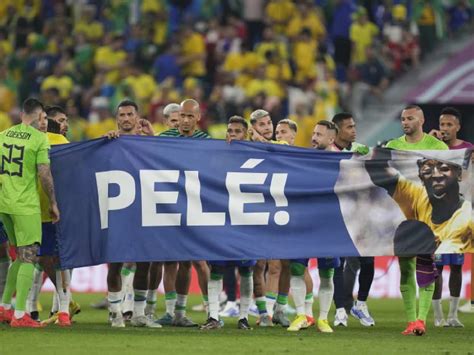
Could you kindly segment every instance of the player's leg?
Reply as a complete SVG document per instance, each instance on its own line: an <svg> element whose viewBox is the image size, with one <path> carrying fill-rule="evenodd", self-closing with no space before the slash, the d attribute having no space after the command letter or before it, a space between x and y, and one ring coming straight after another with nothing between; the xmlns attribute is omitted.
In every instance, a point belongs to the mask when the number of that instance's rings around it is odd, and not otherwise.
<svg viewBox="0 0 474 355"><path fill-rule="evenodd" d="M208 300L209 316L205 324L199 327L202 330L209 330L218 329L222 327L219 319L219 295L222 291L223 287L223 277L226 265L226 262L215 261L210 263L210 278L208 282Z"/></svg>
<svg viewBox="0 0 474 355"><path fill-rule="evenodd" d="M283 327L287 327L291 324L286 314L286 309L288 305L288 297L290 286L290 260L280 260L281 264L281 269L278 286L278 293L273 320L274 324L279 324Z"/></svg>
<svg viewBox="0 0 474 355"><path fill-rule="evenodd" d="M308 264L308 259L296 259L290 261L290 288L295 306L296 312L296 317L291 323L287 330L290 331L299 331L300 329L304 329L308 327L308 324L305 312L305 300L307 291L304 274Z"/></svg>
<svg viewBox="0 0 474 355"><path fill-rule="evenodd" d="M248 316L253 295L253 268L257 261L248 261L239 265L240 283L240 306L239 315L238 328L244 330L250 330L251 328L248 322Z"/></svg>
<svg viewBox="0 0 474 355"><path fill-rule="evenodd" d="M357 300L355 304L351 310L351 314L357 318L363 326L374 326L375 322L370 314L366 303L370 290L374 277L374 257L359 257L360 266L359 281L359 287Z"/></svg>
<svg viewBox="0 0 474 355"><path fill-rule="evenodd" d="M311 326L315 324L315 322L313 312L313 307L314 299L313 290L314 286L313 284L313 280L309 272L308 268L306 268L305 271L304 277L306 289L305 304L305 312L308 324L308 326Z"/></svg>
<svg viewBox="0 0 474 355"><path fill-rule="evenodd" d="M179 267L176 280L176 287L177 295L175 311L175 316L173 320L173 325L180 327L196 327L199 325L194 322L186 316L187 299L191 280L191 272L192 262L179 262Z"/></svg>
<svg viewBox="0 0 474 355"><path fill-rule="evenodd" d="M11 327L32 327L36 328L41 326L38 322L34 321L26 312L26 303L29 291L33 283L34 266L38 261L37 255L39 251L39 246L41 242L41 217L38 213L37 215L21 216L16 215L12 216L13 224L17 245L17 259L20 263L18 268L16 284L16 308L11 323Z"/></svg>
<svg viewBox="0 0 474 355"><path fill-rule="evenodd" d="M415 330L415 335L423 335L426 331L426 326L425 322L431 306L435 285L434 286L437 273L434 261L433 255L418 255L416 258L416 273L417 283L419 287L419 307L417 320L417 324Z"/></svg>
<svg viewBox="0 0 474 355"><path fill-rule="evenodd" d="M123 264L121 263L111 263L109 265L107 277L108 294L107 297L109 306L109 310L111 318L111 323L112 327L125 327L121 306L123 296L122 293L122 286L121 271Z"/></svg>
<svg viewBox="0 0 474 355"><path fill-rule="evenodd" d="M39 321L38 303L39 297L43 282L43 270L39 263L36 263L34 272L33 277L33 284L30 290L27 301L27 308L30 315L33 320Z"/></svg>
<svg viewBox="0 0 474 355"><path fill-rule="evenodd" d="M70 326L71 324L69 311L69 307L71 299L71 294L70 285L71 279L69 270L56 270L56 289L58 296L59 303L58 322L59 326Z"/></svg>
<svg viewBox="0 0 474 355"><path fill-rule="evenodd" d="M150 262L136 262L136 270L133 282L134 294L134 305L133 316L131 320L131 325L137 327L159 328L163 327L159 323L150 318L145 315L146 300L149 282L149 278Z"/></svg>
<svg viewBox="0 0 474 355"><path fill-rule="evenodd" d="M125 321L130 321L133 316L134 302L134 294L133 281L135 277L136 269L136 263L123 263L120 273L122 288L122 299L121 310Z"/></svg>
<svg viewBox="0 0 474 355"><path fill-rule="evenodd" d="M218 312L220 317L239 317L239 307L237 304L237 285L236 266L227 266L224 271L223 283L223 287L225 291L227 298L225 305L222 311Z"/></svg>
<svg viewBox="0 0 474 355"><path fill-rule="evenodd" d="M464 262L464 254L452 254L450 257L450 276L449 280L450 300L450 304L449 311L447 319L447 324L452 327L464 327L464 325L459 321L458 316L458 312L460 299L460 295L462 284L462 266Z"/></svg>
<svg viewBox="0 0 474 355"><path fill-rule="evenodd" d="M198 279L198 281L201 291L202 294L204 307L207 312L208 300L208 283L210 275L210 272L209 267L206 261L193 261L192 264L196 271ZM189 285L188 287L188 294L189 292Z"/></svg>
<svg viewBox="0 0 474 355"><path fill-rule="evenodd" d="M254 268L254 293L256 301L257 308L259 313L259 316L257 321L257 325L264 327L274 326L271 319L267 312L265 292L265 280L264 276L266 265L267 264L266 260L258 260Z"/></svg>
<svg viewBox="0 0 474 355"><path fill-rule="evenodd" d="M268 260L268 269L266 277L266 286L265 284L266 292L266 302L267 312L270 317L273 317L275 303L276 303L278 288L279 280L282 266L280 260Z"/></svg>
<svg viewBox="0 0 474 355"><path fill-rule="evenodd" d="M345 264L343 274L344 285L343 290L344 306L348 314L354 305L354 299L353 295L356 278L359 271L361 267L359 257L349 257L345 259Z"/></svg>
<svg viewBox="0 0 474 355"><path fill-rule="evenodd" d="M333 299L334 291L334 280L333 282L334 270L335 268L340 266L340 262L339 258L318 258L318 268L320 279L320 284L318 296L319 296L319 302L320 310L318 319L317 324L318 331L325 333L332 333L333 331L328 322L328 315L331 305Z"/></svg>
<svg viewBox="0 0 474 355"><path fill-rule="evenodd" d="M157 291L159 286L161 282L162 276L163 263L159 262L152 262L150 267L149 276L149 280L145 313L148 316L154 316L156 310L157 300Z"/></svg>
<svg viewBox="0 0 474 355"><path fill-rule="evenodd" d="M334 321L334 326L342 326L347 327L348 323L348 315L346 309L346 305L345 278L344 269L346 262L346 258L341 257L339 267L335 268L333 280L334 284L334 300L336 311ZM349 292L351 293L351 299L352 295L353 284ZM352 308L352 301L351 306Z"/></svg>
<svg viewBox="0 0 474 355"><path fill-rule="evenodd" d="M173 318L175 317L175 312L177 297L176 285L177 285L178 262L165 262L163 268L164 269L163 276L163 283L165 294L165 305L166 313L157 321L163 325L172 325Z"/></svg>
<svg viewBox="0 0 474 355"><path fill-rule="evenodd" d="M436 254L435 257L436 265L438 273L438 277L435 281L435 287L432 300L432 303L434 315L434 323L435 327L444 327L446 324L443 313L442 306L442 300L443 278L443 271L446 260L448 256L447 254Z"/></svg>
<svg viewBox="0 0 474 355"><path fill-rule="evenodd" d="M407 320L408 322L408 326L402 334L407 335L413 334L416 320L416 257L399 257L400 275L400 290L402 297Z"/></svg>
<svg viewBox="0 0 474 355"><path fill-rule="evenodd" d="M3 289L2 300L0 306L0 322L10 323L13 316L12 298L16 290L17 277L20 264L20 260L17 258L11 263L7 272L4 290ZM0 218L4 226L5 231L8 237L9 243L12 246L16 247L16 240L13 223L12 216L4 214L0 214Z"/></svg>

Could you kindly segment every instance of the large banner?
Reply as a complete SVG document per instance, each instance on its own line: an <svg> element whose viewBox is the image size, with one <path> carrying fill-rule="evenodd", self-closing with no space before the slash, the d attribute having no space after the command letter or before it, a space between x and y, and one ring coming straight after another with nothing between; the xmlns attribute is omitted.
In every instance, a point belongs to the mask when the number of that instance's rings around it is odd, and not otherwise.
<svg viewBox="0 0 474 355"><path fill-rule="evenodd" d="M271 144L175 138L128 136L111 141L102 139L56 147L51 155L52 167L61 215L59 227L59 248L62 267L71 268L114 262L185 260L220 260L287 259L333 256L409 255L435 252L474 252L472 235L470 151L400 152L376 149L365 157Z"/></svg>

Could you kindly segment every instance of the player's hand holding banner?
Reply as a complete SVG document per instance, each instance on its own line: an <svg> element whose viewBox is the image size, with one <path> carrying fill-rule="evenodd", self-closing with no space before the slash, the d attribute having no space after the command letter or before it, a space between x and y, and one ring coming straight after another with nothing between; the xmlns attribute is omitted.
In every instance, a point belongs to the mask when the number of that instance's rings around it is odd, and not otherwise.
<svg viewBox="0 0 474 355"><path fill-rule="evenodd" d="M210 140L190 140L183 144L181 139L127 136L111 141L103 139L57 147L52 152L52 167L61 215L59 244L62 267L68 268L112 262L168 260L217 260L290 259L323 256L350 256L403 255L439 252L473 252L471 197L470 152L464 151L399 152L384 150L362 157L346 153L335 153L278 145Z"/></svg>

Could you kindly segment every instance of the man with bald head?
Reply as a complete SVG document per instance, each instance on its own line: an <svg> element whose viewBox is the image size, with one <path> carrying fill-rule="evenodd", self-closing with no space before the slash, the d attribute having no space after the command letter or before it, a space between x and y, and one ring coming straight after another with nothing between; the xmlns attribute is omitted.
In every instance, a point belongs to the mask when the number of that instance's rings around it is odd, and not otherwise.
<svg viewBox="0 0 474 355"><path fill-rule="evenodd" d="M193 265L197 271L199 284L202 292L205 304L207 305L207 293L209 273L209 269L205 261L194 261L192 262L166 262L164 269L164 281L166 314L157 321L163 325L171 325L181 327L196 327L198 325L186 317L186 306L191 276L191 265ZM179 105L179 109L178 123L176 128L172 128L160 134L159 136L168 137L178 137L199 138L203 139L212 137L197 128L198 123L201 117L200 106L196 100L192 99L186 99ZM177 107L168 105L164 111L165 117L168 112L167 108L170 112Z"/></svg>
<svg viewBox="0 0 474 355"><path fill-rule="evenodd" d="M434 291L434 287L435 275L432 267L433 261L431 255L420 255L416 257L399 256L399 260L401 276L400 283L400 288L408 321L408 327L401 333L404 335L412 335L410 334L423 335L426 331L425 322L430 306ZM386 147L399 150L448 150L448 146L443 142L432 136L423 132L423 125L425 121L424 115L422 110L419 106L413 105L407 105L401 114L401 123L404 135L387 143ZM416 290L417 276L422 275L426 278L430 278L429 282L425 282L419 285L419 312L417 317L416 310Z"/></svg>
<svg viewBox="0 0 474 355"><path fill-rule="evenodd" d="M200 121L201 117L200 105L196 100L192 99L187 99L180 103L180 107L179 116L177 128L173 128L162 133L158 136L169 137L181 137L204 138L211 138L208 134L202 131L197 128L198 122Z"/></svg>

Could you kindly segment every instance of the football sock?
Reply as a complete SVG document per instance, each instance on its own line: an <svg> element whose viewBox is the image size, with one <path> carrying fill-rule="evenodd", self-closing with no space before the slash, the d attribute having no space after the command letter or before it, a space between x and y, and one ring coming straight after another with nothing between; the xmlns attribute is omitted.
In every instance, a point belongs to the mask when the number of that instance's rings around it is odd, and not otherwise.
<svg viewBox="0 0 474 355"><path fill-rule="evenodd" d="M319 299L319 303L320 307L319 318L321 320L327 320L328 315L331 305L334 293L334 283L332 278L321 277L321 271L320 276Z"/></svg>
<svg viewBox="0 0 474 355"><path fill-rule="evenodd" d="M144 316L145 314L145 310L147 294L147 290L144 290L134 289L134 299L133 316L135 317Z"/></svg>
<svg viewBox="0 0 474 355"><path fill-rule="evenodd" d="M451 297L450 302L449 312L448 315L448 319L457 319L458 317L458 311L460 299L460 297Z"/></svg>
<svg viewBox="0 0 474 355"><path fill-rule="evenodd" d="M305 312L306 316L308 316L312 318L314 317L313 314L313 307L314 297L312 292L307 294L306 293L305 302Z"/></svg>
<svg viewBox="0 0 474 355"><path fill-rule="evenodd" d="M34 265L30 263L20 263L20 266L18 270L17 282L16 305L15 309L19 311L26 311L26 303L29 292L33 282Z"/></svg>
<svg viewBox="0 0 474 355"><path fill-rule="evenodd" d="M273 316L274 308L276 302L277 294L274 292L267 292L266 295L266 304L267 312L271 317Z"/></svg>
<svg viewBox="0 0 474 355"><path fill-rule="evenodd" d="M165 293L165 301L166 313L167 313L172 316L174 316L175 312L176 303L177 297L176 291L173 291Z"/></svg>
<svg viewBox="0 0 474 355"><path fill-rule="evenodd" d="M12 264L11 262L8 272L6 280L5 287L2 298L2 303L5 305L11 305L11 301L14 293L16 289L17 279L19 268L21 263L17 258Z"/></svg>
<svg viewBox="0 0 474 355"><path fill-rule="evenodd" d="M401 275L400 284L400 289L408 322L416 321L416 281L415 272L416 262L416 258L403 257L399 257L399 262Z"/></svg>
<svg viewBox="0 0 474 355"><path fill-rule="evenodd" d="M430 306L431 306L432 298L434 291L434 283L431 284L425 287L420 287L419 290L419 306L418 319L425 321L429 312Z"/></svg>
<svg viewBox="0 0 474 355"><path fill-rule="evenodd" d="M278 311L284 311L285 307L288 303L288 295L283 293L278 293L277 299L276 302L276 306L275 310Z"/></svg>
<svg viewBox="0 0 474 355"><path fill-rule="evenodd" d="M0 295L2 295L4 291L5 286L10 262L8 257L4 257L6 258L0 258Z"/></svg>
<svg viewBox="0 0 474 355"><path fill-rule="evenodd" d="M63 271L56 271L56 288L58 296L59 302L59 312L69 314L69 306L71 295L69 284L70 284L70 275L68 269ZM64 276L64 281L63 279Z"/></svg>
<svg viewBox="0 0 474 355"><path fill-rule="evenodd" d="M441 298L436 300L432 300L433 309L434 313L434 318L437 320L443 319L444 318L442 308Z"/></svg>
<svg viewBox="0 0 474 355"><path fill-rule="evenodd" d="M222 275L218 278L216 274L212 274L208 282L208 289L209 311L209 316L217 321L219 318L219 295L223 288L223 284Z"/></svg>
<svg viewBox="0 0 474 355"><path fill-rule="evenodd" d="M256 298L256 304L259 314L262 315L267 314L266 300L265 296L261 296Z"/></svg>
<svg viewBox="0 0 474 355"><path fill-rule="evenodd" d="M299 315L305 315L305 301L306 285L303 276L291 276L290 281L290 286L291 292L293 296L293 300L295 304L296 314Z"/></svg>
<svg viewBox="0 0 474 355"><path fill-rule="evenodd" d="M149 289L147 290L146 303L146 308L145 313L148 314L154 314L156 309L157 301L157 290L155 289Z"/></svg>
<svg viewBox="0 0 474 355"><path fill-rule="evenodd" d="M111 313L121 313L122 291L117 292L113 292L109 291L108 293L108 297L109 309Z"/></svg>
<svg viewBox="0 0 474 355"><path fill-rule="evenodd" d="M246 275L241 274L240 281L240 319L244 318L248 318L249 309L252 301L253 289L253 280L252 273Z"/></svg>
<svg viewBox="0 0 474 355"><path fill-rule="evenodd" d="M42 277L43 272L40 265L39 264L35 264L34 272L33 277L33 283L30 291L28 296L27 307L28 311L31 312L38 311L37 306L39 294L41 290L42 286Z"/></svg>
<svg viewBox="0 0 474 355"><path fill-rule="evenodd" d="M187 295L179 294L177 294L176 305L175 311L175 315L178 317L183 317L186 315Z"/></svg>

